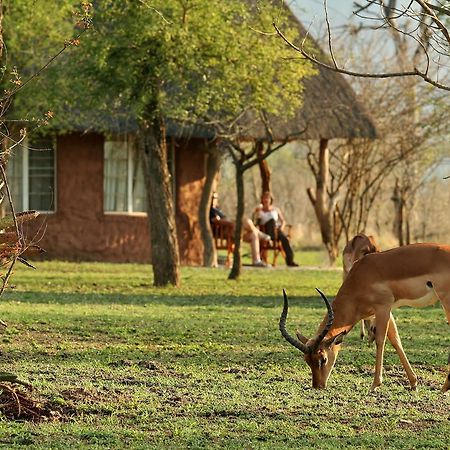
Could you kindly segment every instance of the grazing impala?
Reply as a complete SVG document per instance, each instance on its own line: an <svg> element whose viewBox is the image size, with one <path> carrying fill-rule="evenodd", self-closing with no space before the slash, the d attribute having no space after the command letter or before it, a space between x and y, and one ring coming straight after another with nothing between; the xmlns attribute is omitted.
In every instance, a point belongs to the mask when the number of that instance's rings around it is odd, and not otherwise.
<svg viewBox="0 0 450 450"><path fill-rule="evenodd" d="M366 255L372 253L379 252L380 250L376 244L373 236L366 236L365 234L359 233L353 237L353 239L348 242L344 248L342 256L343 264L343 278L345 279L354 263ZM368 329L368 341L370 345L374 340L374 321L369 319L367 320L360 320L360 325L361 323L360 336L362 340L366 334L365 330Z"/></svg>
<svg viewBox="0 0 450 450"><path fill-rule="evenodd" d="M297 331L297 338L291 336L285 328L288 309L288 300L284 291L284 306L279 325L281 333L287 341L304 353L304 357L312 372L313 388L325 388L328 379L337 357L343 338L359 320L374 315L376 323L375 339L376 345L376 363L372 391L381 385L384 348L386 335L399 356L408 378L411 388L416 389L417 379L404 352L395 322L391 320L391 309L405 305L423 307L433 304L439 299L446 313L448 323L450 320L450 246L431 244L414 244L378 253L370 254L357 261L340 288L332 305L328 301L325 295L319 291L329 311L320 325L317 335L309 340Z"/></svg>

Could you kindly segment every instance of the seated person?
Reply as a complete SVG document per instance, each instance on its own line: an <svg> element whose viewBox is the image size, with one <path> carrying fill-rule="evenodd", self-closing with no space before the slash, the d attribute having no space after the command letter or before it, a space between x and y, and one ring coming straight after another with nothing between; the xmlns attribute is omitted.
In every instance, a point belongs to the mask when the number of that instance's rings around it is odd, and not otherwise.
<svg viewBox="0 0 450 450"><path fill-rule="evenodd" d="M267 267L267 264L262 261L260 257L260 239L265 240L271 240L270 236L260 231L250 219L244 219L243 224L243 241L251 243L252 261L253 265L257 267ZM214 191L212 198L209 217L211 225L212 224L219 222L224 226L229 227L231 233L234 233L235 223L227 218L218 206L218 194Z"/></svg>
<svg viewBox="0 0 450 450"><path fill-rule="evenodd" d="M298 264L294 262L294 254L288 238L284 232L285 224L286 223L284 217L279 208L275 207L273 204L273 198L270 192L266 190L261 197L261 205L255 209L254 217L256 222L260 225L264 226L265 232L270 236L272 240L275 240L277 234L278 239L280 240L284 251L287 266L294 267L298 266Z"/></svg>

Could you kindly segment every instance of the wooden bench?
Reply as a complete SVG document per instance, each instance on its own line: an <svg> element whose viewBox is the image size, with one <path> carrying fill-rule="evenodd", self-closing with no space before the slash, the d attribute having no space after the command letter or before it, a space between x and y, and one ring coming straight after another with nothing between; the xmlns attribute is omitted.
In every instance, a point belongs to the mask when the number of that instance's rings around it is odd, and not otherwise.
<svg viewBox="0 0 450 450"><path fill-rule="evenodd" d="M274 267L276 266L278 255L279 257L280 253L285 260L286 255L283 248L281 240L279 240L277 236L278 232L278 228L275 231L275 239L270 241L264 240L260 240L260 248L261 260L268 264L268 256L270 251L273 251L273 258L271 263ZM287 225L285 229L286 229L285 233L289 240L290 236L291 225ZM258 227L262 232L267 234L264 225L259 225Z"/></svg>
<svg viewBox="0 0 450 450"><path fill-rule="evenodd" d="M225 224L218 221L211 224L212 231L216 250L227 250L226 266L231 268L232 255L234 250L234 246L233 229L228 223Z"/></svg>

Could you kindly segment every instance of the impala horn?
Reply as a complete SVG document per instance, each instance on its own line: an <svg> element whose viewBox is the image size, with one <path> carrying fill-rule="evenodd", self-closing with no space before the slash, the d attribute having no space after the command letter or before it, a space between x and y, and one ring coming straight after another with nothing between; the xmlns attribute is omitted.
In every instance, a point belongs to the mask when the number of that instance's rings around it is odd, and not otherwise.
<svg viewBox="0 0 450 450"><path fill-rule="evenodd" d="M328 318L327 322L322 330L314 340L311 345L311 351L315 351L319 346L330 329L333 323L334 317L333 311L330 303L324 293L322 292L317 288L316 289L319 294L320 294L326 305L328 312Z"/></svg>
<svg viewBox="0 0 450 450"><path fill-rule="evenodd" d="M283 289L284 302L283 309L280 317L279 324L279 328L282 335L289 343L304 353L311 353L311 348L290 335L286 329L286 321L288 313L288 299L285 290Z"/></svg>

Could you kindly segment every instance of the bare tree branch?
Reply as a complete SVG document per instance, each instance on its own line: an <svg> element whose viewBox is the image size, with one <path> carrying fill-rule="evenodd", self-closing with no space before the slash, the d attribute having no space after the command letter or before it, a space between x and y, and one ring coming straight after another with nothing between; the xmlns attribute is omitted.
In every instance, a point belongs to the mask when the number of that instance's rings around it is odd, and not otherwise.
<svg viewBox="0 0 450 450"><path fill-rule="evenodd" d="M346 70L339 66L335 67L319 60L308 52L304 45L306 37L299 48L295 44L288 40L275 23L273 25L279 36L292 48L313 63L324 68L343 74L356 77L380 79L400 77L420 77L426 82L440 89L450 91L450 86L437 82L439 81L434 80L427 75L427 72L422 72L416 68L410 71L389 72L383 73L369 73Z"/></svg>
<svg viewBox="0 0 450 450"><path fill-rule="evenodd" d="M410 0L407 4L400 3L396 0L367 0L365 4L355 3L355 15L363 20L379 21L379 26L375 29L389 29L394 40L397 50L405 45L407 39L414 40L417 44L414 57L400 63L400 70L368 72L348 69L338 62L333 46L333 39L326 0L324 0L324 7L325 21L328 37L328 57L319 57L306 47L309 31L298 46L286 37L274 21L273 25L277 34L293 49L315 65L346 75L355 77L381 79L388 78L413 77L421 78L425 82L439 89L450 91L450 84L439 80L439 69L445 67L442 58L450 58L450 31L442 16L450 17L450 7L447 2L437 2L437 4L424 0ZM424 57L424 68L419 67L419 55ZM379 8L378 14L373 10ZM361 25L358 31L365 27ZM406 68L409 63L411 68Z"/></svg>

